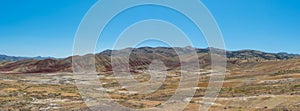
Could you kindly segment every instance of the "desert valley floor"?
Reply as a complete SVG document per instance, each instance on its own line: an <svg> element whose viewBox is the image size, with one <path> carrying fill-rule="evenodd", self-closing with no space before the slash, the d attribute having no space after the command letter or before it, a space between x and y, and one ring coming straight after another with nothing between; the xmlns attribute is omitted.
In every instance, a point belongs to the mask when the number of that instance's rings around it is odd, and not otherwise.
<svg viewBox="0 0 300 111"><path fill-rule="evenodd" d="M212 104L211 111L225 110L226 111L250 111L254 110L263 111L286 111L291 110L296 111L300 109L300 73L289 73L285 74L277 73L275 74L233 75L227 74L222 88L216 102ZM71 73L39 73L35 74L1 74L0 87L0 110L16 110L16 109L24 111L29 110L88 110L88 107L84 103L79 94L75 84ZM151 107L158 107L172 95L178 85L178 81L180 78L176 71L167 75L166 81L160 89L154 93L142 96L133 92L126 91L121 87L118 84L111 74L98 74L102 75L101 82L106 91L114 100L123 105L129 107L139 109ZM201 75L196 92L194 96L185 110L190 111L198 109L201 104L209 104L201 101L204 95L208 82L209 76L205 75ZM135 78L141 81L147 80L147 74L134 74Z"/></svg>

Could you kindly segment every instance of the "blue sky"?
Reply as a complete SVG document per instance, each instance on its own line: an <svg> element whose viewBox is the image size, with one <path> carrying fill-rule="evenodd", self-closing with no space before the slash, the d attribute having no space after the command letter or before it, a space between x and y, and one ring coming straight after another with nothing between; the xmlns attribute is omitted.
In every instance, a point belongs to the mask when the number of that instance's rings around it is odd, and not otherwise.
<svg viewBox="0 0 300 111"><path fill-rule="evenodd" d="M1 0L0 3L0 54L19 56L43 56L66 57L72 55L72 51L74 38L77 28L88 9L97 1L95 0ZM201 0L211 12L219 25L224 37L226 48L229 50L252 49L260 50L270 52L279 52L300 53L300 49L298 45L300 41L300 0ZM109 47L113 42L118 31L137 20L145 19L150 17L182 23L189 27L184 27L183 30L187 31L192 40L197 41L197 47L206 47L205 42L202 37L197 37L198 33L187 20L179 15L170 11L161 8L153 7L142 7L144 8L130 10L116 18L111 23L100 38L97 51L101 51ZM150 10L157 12L146 15L134 16ZM148 43L155 46L155 43ZM124 19L128 20L130 17L129 21L124 21ZM169 13L164 15L163 13Z"/></svg>

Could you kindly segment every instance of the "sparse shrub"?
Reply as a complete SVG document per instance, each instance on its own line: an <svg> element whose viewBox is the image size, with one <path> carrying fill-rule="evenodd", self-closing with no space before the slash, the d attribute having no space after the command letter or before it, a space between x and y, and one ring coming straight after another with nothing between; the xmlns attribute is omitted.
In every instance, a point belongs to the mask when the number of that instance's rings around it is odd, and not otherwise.
<svg viewBox="0 0 300 111"><path fill-rule="evenodd" d="M294 88L300 88L300 83L299 85L295 85Z"/></svg>
<svg viewBox="0 0 300 111"><path fill-rule="evenodd" d="M32 111L29 109L20 109L20 111Z"/></svg>
<svg viewBox="0 0 300 111"><path fill-rule="evenodd" d="M141 103L139 106L140 109L145 108L144 104Z"/></svg>
<svg viewBox="0 0 300 111"><path fill-rule="evenodd" d="M282 70L278 71L278 72L271 75L272 76L282 75L287 74L300 73L300 70Z"/></svg>
<svg viewBox="0 0 300 111"><path fill-rule="evenodd" d="M156 107L163 105L160 103L156 105L154 106Z"/></svg>

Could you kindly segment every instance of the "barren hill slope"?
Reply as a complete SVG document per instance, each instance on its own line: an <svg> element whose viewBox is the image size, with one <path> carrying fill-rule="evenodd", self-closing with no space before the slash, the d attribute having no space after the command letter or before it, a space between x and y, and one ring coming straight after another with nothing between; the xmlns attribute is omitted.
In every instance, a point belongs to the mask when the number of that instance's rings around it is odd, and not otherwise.
<svg viewBox="0 0 300 111"><path fill-rule="evenodd" d="M249 72L254 71L258 73L263 72L267 72L274 73L279 71L288 69L293 70L299 69L300 60L299 55L283 53L268 53L259 51L249 50L242 50L240 51L226 51L228 62L227 66L229 71L233 73L245 73ZM129 48L121 50L114 50L116 51L108 50L104 51L95 55L96 65L97 70L101 72L104 71L111 71L111 62L112 52L120 57L124 56L130 52L129 59L130 68L133 70L139 70L146 69L151 62L156 59L163 61L163 62L169 70L176 69L180 66L180 60L175 50L171 48L165 47L158 47L154 48L150 47L142 47L140 48ZM7 73L39 73L68 72L72 72L72 56L64 59L58 60L51 59L39 60L22 60L14 62L4 62L0 63L0 71ZM211 51L207 48L205 49L195 49L198 55L199 62L202 68L209 68ZM181 48L177 47L176 50L182 52L187 53L183 61L190 62L189 54L194 48L188 47ZM214 55L217 55L223 51L219 49L211 48L210 49L214 50Z"/></svg>

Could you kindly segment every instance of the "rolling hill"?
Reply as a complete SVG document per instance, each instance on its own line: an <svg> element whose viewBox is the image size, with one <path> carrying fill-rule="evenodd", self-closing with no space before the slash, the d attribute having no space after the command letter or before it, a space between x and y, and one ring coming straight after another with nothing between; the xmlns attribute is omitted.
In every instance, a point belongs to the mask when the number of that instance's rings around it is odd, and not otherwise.
<svg viewBox="0 0 300 111"><path fill-rule="evenodd" d="M176 69L180 68L180 61L178 56L176 52L173 48L165 47L143 47L139 48L128 48L120 50L106 50L102 52L95 55L96 65L97 71L102 72L106 72L112 70L111 62L112 52L118 56L113 56L113 58L120 58L120 64L123 63L121 58L125 59L129 59L130 67L132 71L139 70L147 69L148 65L151 64L152 60L158 59L162 61L166 66L169 70ZM229 71L236 73L244 73L253 71L257 71L258 74L261 71L269 71L270 73L274 73L285 69L289 69L293 70L299 68L297 64L300 64L299 60L300 55L295 54L279 53L268 53L259 51L251 50L241 50L239 51L226 51L228 62L227 66ZM11 62L0 62L0 71L3 73L43 73L66 72L72 72L72 57L67 58L58 60L56 59L38 57L40 58L24 58L0 56L5 60L9 60ZM209 69L210 65L210 55L219 55L222 50L214 48L206 48L204 49L195 49L198 55L201 67L205 69ZM187 47L175 47L176 50L187 54L183 61L190 62L188 61L193 59L188 57L189 53L195 48ZM125 54L129 54L131 51L129 58L124 58ZM212 54L211 51L212 49L214 53Z"/></svg>

